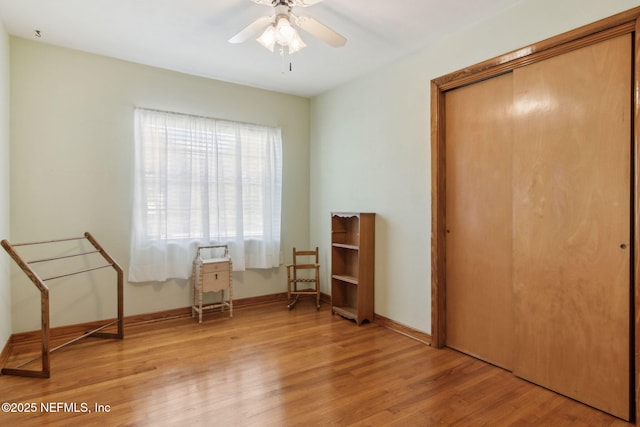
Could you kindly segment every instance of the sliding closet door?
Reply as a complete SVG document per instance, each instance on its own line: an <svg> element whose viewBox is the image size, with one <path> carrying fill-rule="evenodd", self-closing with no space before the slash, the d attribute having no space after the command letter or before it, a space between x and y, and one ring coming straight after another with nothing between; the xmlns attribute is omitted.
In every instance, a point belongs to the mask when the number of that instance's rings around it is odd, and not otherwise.
<svg viewBox="0 0 640 427"><path fill-rule="evenodd" d="M510 118L512 99L512 74L507 74L446 93L446 229L446 252L447 302L446 342L448 346L510 370L512 362L512 339L513 333L511 277L511 154L512 128Z"/></svg>
<svg viewBox="0 0 640 427"><path fill-rule="evenodd" d="M630 35L626 35L514 70L513 223L513 269L515 337L513 372L519 376L625 419L629 419L631 369L630 260L632 243L630 231L631 206L630 171L632 80L632 47Z"/></svg>

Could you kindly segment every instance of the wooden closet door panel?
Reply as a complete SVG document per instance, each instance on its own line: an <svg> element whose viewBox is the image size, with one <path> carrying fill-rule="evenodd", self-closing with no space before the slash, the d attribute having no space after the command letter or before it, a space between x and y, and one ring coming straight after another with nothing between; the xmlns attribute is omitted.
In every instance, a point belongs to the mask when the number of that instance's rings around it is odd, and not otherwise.
<svg viewBox="0 0 640 427"><path fill-rule="evenodd" d="M447 302L446 345L510 370L512 359L511 220L511 152L512 130L509 118L512 101L512 74L502 76L451 91L446 93L446 225L447 229L446 252Z"/></svg>
<svg viewBox="0 0 640 427"><path fill-rule="evenodd" d="M514 71L513 222L513 270L515 335L514 374L625 419L630 417L630 321L631 179L630 175L632 50L630 34L534 64Z"/></svg>

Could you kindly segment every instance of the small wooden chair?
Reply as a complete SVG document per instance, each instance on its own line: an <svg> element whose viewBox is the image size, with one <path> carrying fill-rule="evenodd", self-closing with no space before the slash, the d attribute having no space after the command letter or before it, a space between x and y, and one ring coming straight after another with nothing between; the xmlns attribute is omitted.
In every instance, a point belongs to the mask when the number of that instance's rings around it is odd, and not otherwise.
<svg viewBox="0 0 640 427"><path fill-rule="evenodd" d="M288 309L293 308L298 301L300 295L316 295L316 304L318 311L320 308L320 288L318 254L318 247L313 250L303 250L299 251L294 247L292 252L293 254L293 263L286 266L287 270L288 300ZM313 284L313 288L309 287L305 287L302 289L298 289L298 283ZM299 270L313 271L311 273L305 273ZM295 297L293 301L291 297Z"/></svg>

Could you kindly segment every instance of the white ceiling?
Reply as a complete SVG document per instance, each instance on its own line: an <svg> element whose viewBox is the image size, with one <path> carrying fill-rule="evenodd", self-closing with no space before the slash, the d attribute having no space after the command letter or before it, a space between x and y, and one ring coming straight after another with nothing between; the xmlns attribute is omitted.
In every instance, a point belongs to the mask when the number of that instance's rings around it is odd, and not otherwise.
<svg viewBox="0 0 640 427"><path fill-rule="evenodd" d="M256 4L249 0L0 0L0 15L8 32L15 36L191 74L302 96L313 96L361 75L437 41L448 33L456 32L513 5L522 0L327 0L306 8L294 8L294 13L313 17L346 37L348 41L344 47L333 48L307 33L299 31L308 47L284 60L276 53L271 53L252 39L242 44L230 44L227 40L260 16L273 14L271 7ZM35 30L40 30L42 37L35 37Z"/></svg>

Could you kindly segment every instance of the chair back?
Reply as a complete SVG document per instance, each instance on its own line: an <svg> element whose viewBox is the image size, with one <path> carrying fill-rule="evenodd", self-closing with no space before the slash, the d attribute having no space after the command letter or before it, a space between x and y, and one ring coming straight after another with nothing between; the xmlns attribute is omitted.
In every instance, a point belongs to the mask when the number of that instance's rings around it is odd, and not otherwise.
<svg viewBox="0 0 640 427"><path fill-rule="evenodd" d="M318 263L319 258L318 251L318 247L315 248L315 250L298 250L294 247L292 251L293 259L293 266L297 269L315 269Z"/></svg>

